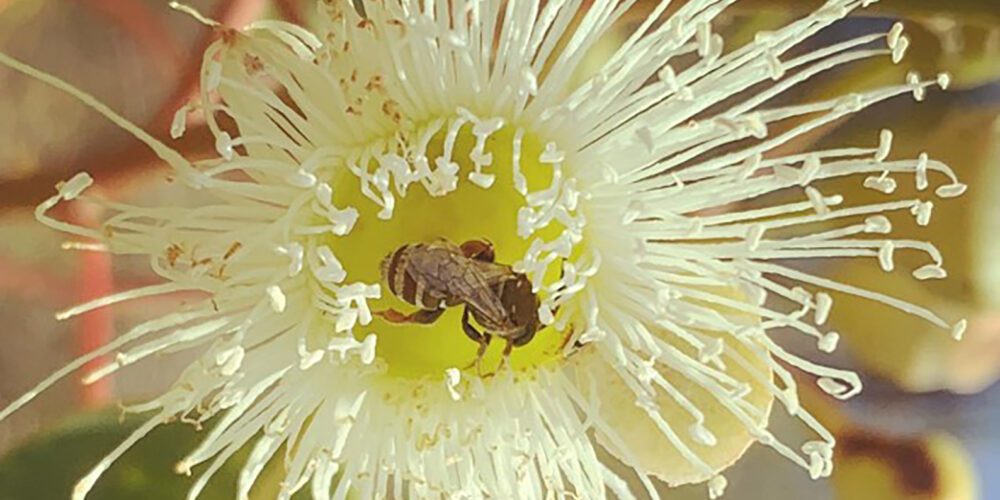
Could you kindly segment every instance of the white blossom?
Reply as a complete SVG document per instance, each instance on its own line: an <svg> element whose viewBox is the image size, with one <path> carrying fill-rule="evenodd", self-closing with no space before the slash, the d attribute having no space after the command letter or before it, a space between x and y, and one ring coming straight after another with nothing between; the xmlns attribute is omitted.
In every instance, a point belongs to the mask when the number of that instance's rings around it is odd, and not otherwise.
<svg viewBox="0 0 1000 500"><path fill-rule="evenodd" d="M245 499L269 460L284 461L281 499L309 486L316 498L544 498L571 493L581 498L632 497L638 487L656 499L655 479L674 484L705 482L712 499L725 492L722 473L754 441L772 448L818 478L831 472L834 437L800 405L790 366L812 375L821 389L844 400L862 389L856 374L812 362L782 348L767 332L789 327L812 339L822 353L835 350L840 334L823 329L836 292L870 297L952 331L952 325L922 307L793 268L785 260L867 257L889 272L896 252L923 251L931 262L914 272L919 279L944 278L940 253L928 243L894 239L885 213L911 211L923 225L930 221L930 201L889 196L897 178L910 174L942 198L965 190L948 167L925 156L892 160L889 130L869 144L789 154L777 150L797 138L885 99L948 83L945 75L814 102L778 105L774 99L829 70L867 58L898 62L909 43L900 27L803 52L802 41L871 0L829 0L820 10L740 47L727 47L711 25L733 0L690 0L666 15L668 0L660 3L592 76L576 80L582 59L628 11L633 2L508 0L387 0L367 3L364 19L344 2L321 2L318 33L280 22L261 21L235 32L212 24L223 35L206 51L199 104L180 109L170 133L182 135L188 114L201 113L215 137L219 158L192 163L81 91L1 54L0 62L71 93L149 145L188 187L213 195L216 202L196 207L122 205L86 195L88 175L73 177L36 210L39 221L69 234L98 241L114 254L148 256L164 283L107 296L60 313L61 320L130 299L187 290L206 292L206 301L141 324L56 373L0 413L3 419L53 383L99 356L114 353L113 361L86 376L89 383L164 351L195 347L203 353L165 394L127 410L151 413L148 422L92 469L73 492L82 499L110 464L153 428L176 419L216 422L176 470L195 474L191 498L242 445L253 446L239 479L238 496ZM476 349L448 314L431 329L395 330L372 314L393 301L374 264L402 243L442 237L457 241L483 236L494 241L499 259L531 277L545 327L530 345L513 350L511 368L488 378L460 369ZM70 199L106 205L109 215L99 230L52 219L50 208ZM815 432L813 441L789 444L766 429L773 400ZM882 203L850 206L839 193L825 192L821 181L847 176L888 195ZM640 479L630 486L597 451L603 447ZM221 114L234 119L237 129L223 129ZM764 196L781 190L783 202Z"/></svg>

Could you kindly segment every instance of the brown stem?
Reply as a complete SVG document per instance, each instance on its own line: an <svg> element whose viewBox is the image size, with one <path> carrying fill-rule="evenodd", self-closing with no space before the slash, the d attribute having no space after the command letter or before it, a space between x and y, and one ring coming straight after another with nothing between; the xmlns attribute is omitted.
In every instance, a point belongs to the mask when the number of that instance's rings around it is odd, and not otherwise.
<svg viewBox="0 0 1000 500"><path fill-rule="evenodd" d="M54 186L76 172L84 170L90 172L98 186L112 187L140 173L148 173L159 164L158 157L144 145L135 143L125 148L108 153L103 151L66 165L46 165L35 170L37 174L24 178L19 178L0 182L0 211L29 207L33 207L54 193ZM158 139L167 143L187 157L203 157L214 152L214 140L206 127L192 125L183 138L177 141L170 141L167 130L176 110L186 102L197 89L201 60L201 54L218 35L217 30L206 29L205 33L191 51L191 55L183 66L174 91L164 103L146 128ZM226 26L243 26L257 18L263 10L266 0L224 0L210 16ZM103 0L89 0L96 4L101 4Z"/></svg>
<svg viewBox="0 0 1000 500"><path fill-rule="evenodd" d="M0 211L36 206L42 201L55 194L54 186L76 172L86 170L93 176L97 185L110 188L120 184L139 174L146 174L159 169L154 165L160 165L159 158L146 146L137 142L127 147L109 154L103 151L64 166L48 165L37 170L37 174L29 177L9 180L0 184ZM214 152L214 139L206 126L198 126L188 130L184 137L176 141L172 141L164 134L153 134L159 139L166 142L189 158L204 157Z"/></svg>
<svg viewBox="0 0 1000 500"><path fill-rule="evenodd" d="M143 2L136 2L132 0L83 0L86 5L100 14L110 19L111 23L117 26L136 41L137 45L146 52L149 58L162 76L168 78L175 74L184 61L179 42L173 34Z"/></svg>

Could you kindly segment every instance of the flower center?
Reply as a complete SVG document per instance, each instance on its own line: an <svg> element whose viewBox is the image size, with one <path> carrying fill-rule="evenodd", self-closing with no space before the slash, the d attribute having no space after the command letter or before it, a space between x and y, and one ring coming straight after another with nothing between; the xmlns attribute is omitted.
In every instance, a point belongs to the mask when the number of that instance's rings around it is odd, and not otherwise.
<svg viewBox="0 0 1000 500"><path fill-rule="evenodd" d="M334 206L358 209L358 219L349 234L328 241L347 274L346 282L380 283L382 297L368 302L373 311L395 310L407 315L420 309L393 291L382 275L381 261L403 246L444 240L458 245L475 239L492 243L496 263L512 267L509 272L524 271L538 288L537 297L549 305L559 283L563 258L539 250L567 235L567 224L542 212L564 192L560 161L551 143L544 145L538 139L495 120L492 129L488 122L458 120L412 134L412 140L394 140L389 153L360 155L354 165L347 165L335 180ZM469 367L476 360L479 344L463 332L463 303L450 307L431 324L392 323L376 315L369 326L354 328L358 339L372 332L378 334L377 357L386 363L389 376L410 378L439 377L448 369ZM508 363L516 372L527 372L558 358L565 334L559 328L540 323L532 341L513 350ZM506 340L495 334L481 362L481 374L493 373L500 363ZM471 319L471 323L479 332L489 332L488 327ZM571 257L578 253L571 244L562 256Z"/></svg>

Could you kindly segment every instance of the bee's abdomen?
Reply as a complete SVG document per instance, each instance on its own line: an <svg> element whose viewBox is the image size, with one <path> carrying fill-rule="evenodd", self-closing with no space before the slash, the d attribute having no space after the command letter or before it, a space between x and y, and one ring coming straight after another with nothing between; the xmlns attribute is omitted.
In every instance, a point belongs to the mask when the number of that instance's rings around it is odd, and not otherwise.
<svg viewBox="0 0 1000 500"><path fill-rule="evenodd" d="M437 309L444 298L441 294L427 288L426 284L416 278L412 269L414 253L423 250L423 245L403 245L385 258L382 265L382 275L391 292L398 297L408 303L424 309Z"/></svg>
<svg viewBox="0 0 1000 500"><path fill-rule="evenodd" d="M407 274L405 269L408 262L408 254L412 246L410 245L405 245L398 248L393 252L385 257L382 263L381 269L383 278L392 293L412 304L411 300L406 298L403 293L405 286L404 280Z"/></svg>

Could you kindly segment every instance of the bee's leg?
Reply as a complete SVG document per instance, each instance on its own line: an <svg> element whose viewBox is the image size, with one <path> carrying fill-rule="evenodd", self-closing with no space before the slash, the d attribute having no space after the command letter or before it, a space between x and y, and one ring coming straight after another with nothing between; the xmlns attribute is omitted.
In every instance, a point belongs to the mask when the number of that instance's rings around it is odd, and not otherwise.
<svg viewBox="0 0 1000 500"><path fill-rule="evenodd" d="M483 333L483 341L481 342L477 351L477 355L474 364L476 367L477 375L482 376L481 362L490 343L492 336L487 333Z"/></svg>
<svg viewBox="0 0 1000 500"><path fill-rule="evenodd" d="M484 336L469 322L469 310L467 306L463 311L462 319L461 323L464 331L467 336L474 341L480 344L484 343ZM485 340L486 344L490 341Z"/></svg>
<svg viewBox="0 0 1000 500"><path fill-rule="evenodd" d="M502 357L497 369L497 374L506 367L508 367L508 363L510 355L515 344L514 344L513 340L508 338L502 354Z"/></svg>
<svg viewBox="0 0 1000 500"><path fill-rule="evenodd" d="M485 333L480 333L469 321L469 309L466 307L463 312L462 323L463 330L469 338L477 342L479 346L475 360L464 368L468 369L475 366L477 370L477 374L481 375L481 361L492 338L491 334Z"/></svg>
<svg viewBox="0 0 1000 500"><path fill-rule="evenodd" d="M434 322L442 315L445 310L444 308L433 309L433 310L422 309L408 315L391 308L380 311L373 311L374 315L379 316L391 323L406 323L429 324Z"/></svg>
<svg viewBox="0 0 1000 500"><path fill-rule="evenodd" d="M494 249L492 243L484 239L482 240L470 240L461 244L461 249L465 257L484 262L494 262L495 256Z"/></svg>

